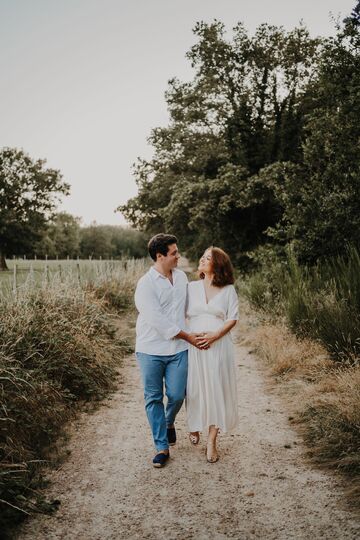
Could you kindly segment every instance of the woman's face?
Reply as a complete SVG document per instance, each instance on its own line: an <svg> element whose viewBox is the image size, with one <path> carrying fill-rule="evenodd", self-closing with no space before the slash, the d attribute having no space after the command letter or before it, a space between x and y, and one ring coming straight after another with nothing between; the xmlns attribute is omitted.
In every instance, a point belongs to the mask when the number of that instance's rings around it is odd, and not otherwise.
<svg viewBox="0 0 360 540"><path fill-rule="evenodd" d="M199 262L198 270L206 274L212 273L212 254L210 249L209 249L204 252L204 253Z"/></svg>

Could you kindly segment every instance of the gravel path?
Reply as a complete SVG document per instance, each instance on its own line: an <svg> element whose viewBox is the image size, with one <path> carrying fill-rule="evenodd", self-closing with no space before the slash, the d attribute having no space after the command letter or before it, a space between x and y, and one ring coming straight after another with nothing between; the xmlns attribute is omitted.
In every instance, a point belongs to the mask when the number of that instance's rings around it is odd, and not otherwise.
<svg viewBox="0 0 360 540"><path fill-rule="evenodd" d="M118 391L93 414L83 414L71 428L70 457L59 470L50 473L51 485L45 494L62 502L54 516L39 515L23 525L17 539L107 540L132 539L244 539L354 539L360 537L360 524L355 515L346 510L342 497L341 480L336 476L314 469L305 462L302 442L287 421L288 416L283 403L268 387L261 365L246 347L237 344L237 354L240 425L235 434L220 437L220 461L214 465L206 463L204 440L198 448L191 447L187 439L184 406L177 420L178 444L171 452L171 458L164 470L151 467L153 448L144 409L140 379L134 356L126 358L121 372L123 380Z"/></svg>

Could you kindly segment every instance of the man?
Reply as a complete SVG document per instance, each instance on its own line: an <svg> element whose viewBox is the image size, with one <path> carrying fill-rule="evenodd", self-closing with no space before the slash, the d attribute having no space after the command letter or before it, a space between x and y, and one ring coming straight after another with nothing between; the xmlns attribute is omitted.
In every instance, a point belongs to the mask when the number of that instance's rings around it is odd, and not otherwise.
<svg viewBox="0 0 360 540"><path fill-rule="evenodd" d="M150 269L138 282L135 293L135 304L139 313L136 326L136 356L140 367L144 388L145 409L152 432L155 447L157 452L153 460L154 467L163 467L169 458L169 445L174 445L176 441L175 418L184 400L187 380L188 342L196 346L196 335L185 332L185 307L188 281L185 273L176 268L180 257L175 236L166 234L158 234L149 240L148 250L154 264ZM164 395L163 390L164 381L168 402L165 410L163 402Z"/></svg>

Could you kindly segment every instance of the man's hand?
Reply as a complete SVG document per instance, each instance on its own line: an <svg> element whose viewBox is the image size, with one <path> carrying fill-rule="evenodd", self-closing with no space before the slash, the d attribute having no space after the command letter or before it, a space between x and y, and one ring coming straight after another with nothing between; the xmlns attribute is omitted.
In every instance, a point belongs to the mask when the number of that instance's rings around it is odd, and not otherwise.
<svg viewBox="0 0 360 540"><path fill-rule="evenodd" d="M203 342L202 344L204 333L191 333L193 334L188 334L189 337L188 342L194 346L201 350L204 349L208 349L209 347L209 345L205 345Z"/></svg>
<svg viewBox="0 0 360 540"><path fill-rule="evenodd" d="M220 335L216 332L205 332L207 333L198 334L196 339L197 347L202 349L206 349L210 347L215 341L219 339Z"/></svg>
<svg viewBox="0 0 360 540"><path fill-rule="evenodd" d="M202 339L203 333L188 333L184 331L180 331L176 336L173 336L177 339L182 339L186 341L199 349L206 349L210 347L203 345L202 346L198 343L197 339Z"/></svg>

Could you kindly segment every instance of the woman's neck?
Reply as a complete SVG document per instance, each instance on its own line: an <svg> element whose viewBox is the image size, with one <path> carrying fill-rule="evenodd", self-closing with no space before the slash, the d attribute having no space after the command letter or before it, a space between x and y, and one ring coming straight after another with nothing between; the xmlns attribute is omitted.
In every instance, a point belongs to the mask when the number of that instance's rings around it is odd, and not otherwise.
<svg viewBox="0 0 360 540"><path fill-rule="evenodd" d="M214 274L205 273L204 276L204 282L206 286L210 287L212 284L213 279L214 275Z"/></svg>

